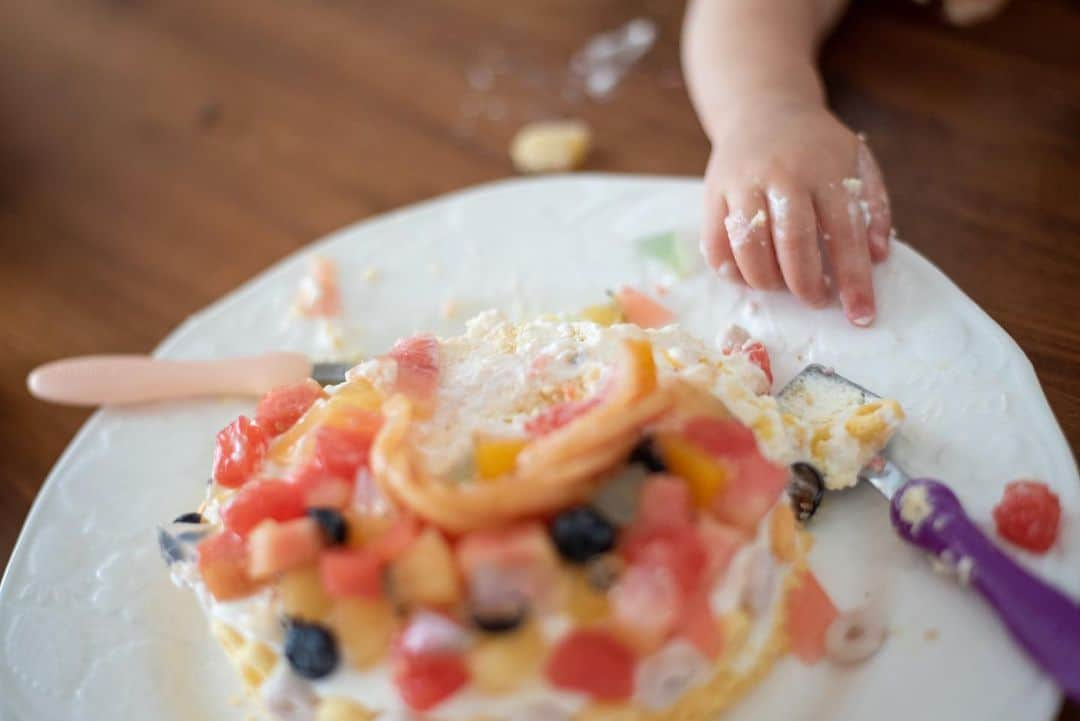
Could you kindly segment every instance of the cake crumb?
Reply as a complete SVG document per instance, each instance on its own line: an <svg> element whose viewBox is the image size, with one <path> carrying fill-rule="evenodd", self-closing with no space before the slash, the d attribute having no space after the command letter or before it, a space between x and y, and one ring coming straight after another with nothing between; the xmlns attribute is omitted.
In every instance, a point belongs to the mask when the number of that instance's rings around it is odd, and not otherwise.
<svg viewBox="0 0 1080 721"><path fill-rule="evenodd" d="M373 283L379 280L380 276L380 272L377 268L369 266L363 270L361 276L364 281L369 283Z"/></svg>
<svg viewBox="0 0 1080 721"><path fill-rule="evenodd" d="M458 314L460 309L460 305L454 297L448 297L443 303L440 309L440 314L443 319L450 319L456 317Z"/></svg>
<svg viewBox="0 0 1080 721"><path fill-rule="evenodd" d="M935 628L929 628L924 631L923 636L926 641L936 641L940 637L940 633L939 629Z"/></svg>

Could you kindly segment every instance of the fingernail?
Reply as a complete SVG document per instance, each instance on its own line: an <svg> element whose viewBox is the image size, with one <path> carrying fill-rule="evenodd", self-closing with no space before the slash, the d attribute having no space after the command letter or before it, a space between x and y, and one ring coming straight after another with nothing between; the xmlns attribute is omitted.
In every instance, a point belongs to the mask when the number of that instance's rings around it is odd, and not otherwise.
<svg viewBox="0 0 1080 721"><path fill-rule="evenodd" d="M845 315L852 324L859 327L867 327L871 325L875 318L875 312L872 304L867 303L861 299L854 299L849 297L840 299L845 310Z"/></svg>
<svg viewBox="0 0 1080 721"><path fill-rule="evenodd" d="M716 269L718 274L726 279L735 281L739 279L739 276L733 263L725 260Z"/></svg>
<svg viewBox="0 0 1080 721"><path fill-rule="evenodd" d="M868 313L870 314L849 315L849 319L852 324L859 327L867 327L871 325L875 318L874 313Z"/></svg>

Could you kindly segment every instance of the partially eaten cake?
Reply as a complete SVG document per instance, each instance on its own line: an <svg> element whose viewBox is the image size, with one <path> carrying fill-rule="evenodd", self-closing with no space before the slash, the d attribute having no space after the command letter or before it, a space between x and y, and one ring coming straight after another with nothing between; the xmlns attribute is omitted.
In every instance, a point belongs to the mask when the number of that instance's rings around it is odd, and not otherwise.
<svg viewBox="0 0 1080 721"><path fill-rule="evenodd" d="M445 340L423 335L399 341L387 355L355 366L344 384L324 389L311 382L274 391L261 401L252 420L243 416L219 433L212 483L202 507L161 530L162 546L175 578L196 591L220 643L272 716L283 721L357 721L422 718L440 721L537 721L668 719L712 721L789 650L808 663L821 657L836 610L805 565L809 543L787 492L792 462L826 464L830 478L851 479L894 432L903 414L892 400L865 404L817 423L781 413L770 390L768 356L759 342L714 350L673 326L654 330L551 317L516 325L489 311L470 322L466 334Z"/></svg>

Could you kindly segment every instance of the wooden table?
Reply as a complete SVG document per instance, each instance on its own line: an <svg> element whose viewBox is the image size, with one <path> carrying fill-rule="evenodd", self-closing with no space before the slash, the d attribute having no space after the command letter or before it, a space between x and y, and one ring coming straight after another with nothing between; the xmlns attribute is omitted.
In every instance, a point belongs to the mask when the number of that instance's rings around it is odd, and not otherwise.
<svg viewBox="0 0 1080 721"><path fill-rule="evenodd" d="M34 493L87 413L38 404L23 390L26 371L44 361L74 353L148 351L181 320L278 258L345 223L471 184L508 176L507 140L525 120L562 114L586 117L599 139L589 169L690 175L702 172L708 149L680 81L677 44L682 7L667 0L565 0L537 2L397 0L225 3L214 0L35 0L0 5L0 426L5 462L0 468L0 561L5 565ZM1030 356L1074 450L1080 447L1080 14L1068 0L1024 0L990 24L963 32L944 27L931 10L899 1L859 3L823 53L831 100L844 120L868 134L886 172L902 236L937 264L1009 331ZM660 24L658 43L604 104L563 98L567 59L587 38L642 14ZM1080 720L1074 705L1061 718Z"/></svg>

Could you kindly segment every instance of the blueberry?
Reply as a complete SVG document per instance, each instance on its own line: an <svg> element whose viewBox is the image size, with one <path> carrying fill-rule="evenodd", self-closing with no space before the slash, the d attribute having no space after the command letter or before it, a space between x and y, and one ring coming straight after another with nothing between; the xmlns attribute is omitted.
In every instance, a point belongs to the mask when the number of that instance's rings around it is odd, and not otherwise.
<svg viewBox="0 0 1080 721"><path fill-rule="evenodd" d="M325 677L332 673L339 664L339 653L334 635L325 627L315 623L308 623L292 619L286 630L284 645L285 656L293 670L299 675L308 679L317 679Z"/></svg>
<svg viewBox="0 0 1080 721"><path fill-rule="evenodd" d="M637 444L631 453L629 460L629 464L639 464L645 467L649 471L655 473L667 472L667 467L664 461L657 451L651 438L646 437Z"/></svg>
<svg viewBox="0 0 1080 721"><path fill-rule="evenodd" d="M616 529L610 522L594 510L588 507L581 506L570 509L559 514L551 524L551 534L555 544L561 555L570 562L581 564L596 556L611 550L615 545Z"/></svg>
<svg viewBox="0 0 1080 721"><path fill-rule="evenodd" d="M339 511L331 508L310 508L307 512L308 516L315 520L321 531L324 539L328 545L341 545L345 543L348 537L348 524Z"/></svg>
<svg viewBox="0 0 1080 721"><path fill-rule="evenodd" d="M480 629L486 632L493 633L507 632L520 627L527 617L527 602L513 606L508 606L502 609L473 609L472 616L473 623Z"/></svg>
<svg viewBox="0 0 1080 721"><path fill-rule="evenodd" d="M495 633L509 631L519 627L529 614L530 606L529 598L522 589L521 579L514 572L495 568L480 568L473 573L469 580L469 593L468 612L475 626L486 632Z"/></svg>
<svg viewBox="0 0 1080 721"><path fill-rule="evenodd" d="M202 524L204 521L201 515L197 512L188 512L179 516L174 519L173 523Z"/></svg>

